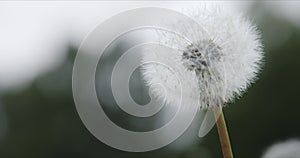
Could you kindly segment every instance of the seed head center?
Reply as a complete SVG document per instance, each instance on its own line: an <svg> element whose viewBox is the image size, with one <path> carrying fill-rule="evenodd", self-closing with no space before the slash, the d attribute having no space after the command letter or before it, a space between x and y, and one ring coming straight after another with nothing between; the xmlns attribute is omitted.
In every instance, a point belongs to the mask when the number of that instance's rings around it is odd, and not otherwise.
<svg viewBox="0 0 300 158"><path fill-rule="evenodd" d="M188 45L182 54L182 60L184 61L184 65L186 66L188 70L197 72L195 73L197 74L201 74L201 72L207 71L210 66L215 62L219 62L220 61L222 57L222 53L221 48L212 41L208 40L209 41L202 41L198 42Z"/></svg>

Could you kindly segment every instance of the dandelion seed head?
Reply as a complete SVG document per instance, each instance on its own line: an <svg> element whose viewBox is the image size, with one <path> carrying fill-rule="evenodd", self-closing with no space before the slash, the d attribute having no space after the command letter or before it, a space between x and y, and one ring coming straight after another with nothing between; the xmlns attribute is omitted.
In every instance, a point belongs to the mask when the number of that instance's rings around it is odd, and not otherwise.
<svg viewBox="0 0 300 158"><path fill-rule="evenodd" d="M168 87L166 91L154 90L154 95L164 98L166 101L174 103L179 102L178 96L182 95L182 99L192 105L196 105L201 108L207 108L225 105L243 94L251 84L254 82L261 67L263 56L263 51L259 33L256 27L250 21L239 14L230 11L226 8L216 5L205 4L200 6L195 9L190 10L185 13L200 25L196 26L188 23L180 22L174 24L174 29L179 31L190 40L188 41L173 34L163 33L158 32L160 41L164 45L174 48L178 52L156 52L144 54L142 58L156 60L165 63L173 69L180 78L180 84L175 85L176 76L170 74L167 69L161 69L159 65L145 66L142 72L144 78L149 85L159 82Z"/></svg>
<svg viewBox="0 0 300 158"><path fill-rule="evenodd" d="M267 149L263 155L262 158L298 158L300 154L300 141L296 139L292 139L283 142L279 142L275 144L274 144Z"/></svg>

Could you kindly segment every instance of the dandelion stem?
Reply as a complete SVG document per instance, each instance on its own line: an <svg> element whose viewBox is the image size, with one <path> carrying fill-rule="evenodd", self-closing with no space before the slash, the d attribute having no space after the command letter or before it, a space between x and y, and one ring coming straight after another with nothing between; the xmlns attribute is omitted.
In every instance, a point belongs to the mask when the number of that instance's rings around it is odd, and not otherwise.
<svg viewBox="0 0 300 158"><path fill-rule="evenodd" d="M216 120L217 118L217 123L216 121L219 137L221 146L224 158L233 158L233 156L230 141L226 125L223 113L221 107L217 107L215 108L214 109L214 113Z"/></svg>

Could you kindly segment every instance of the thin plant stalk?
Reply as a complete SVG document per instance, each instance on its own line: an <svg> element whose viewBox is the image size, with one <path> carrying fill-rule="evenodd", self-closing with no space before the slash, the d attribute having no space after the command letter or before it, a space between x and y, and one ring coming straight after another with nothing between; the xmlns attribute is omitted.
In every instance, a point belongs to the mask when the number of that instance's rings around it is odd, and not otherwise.
<svg viewBox="0 0 300 158"><path fill-rule="evenodd" d="M225 158L233 158L233 156L231 146L230 140L227 129L226 124L224 117L224 115L221 108L223 107L217 107L215 108L214 109L214 114L216 119L217 119L216 123L218 131L220 143L221 145L223 156Z"/></svg>

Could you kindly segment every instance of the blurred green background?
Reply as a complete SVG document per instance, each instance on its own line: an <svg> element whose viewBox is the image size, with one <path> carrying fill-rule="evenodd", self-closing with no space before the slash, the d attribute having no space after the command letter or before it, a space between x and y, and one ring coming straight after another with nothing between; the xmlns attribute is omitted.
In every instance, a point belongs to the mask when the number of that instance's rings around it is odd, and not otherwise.
<svg viewBox="0 0 300 158"><path fill-rule="evenodd" d="M222 157L217 132L215 128L203 139L197 138L197 131L199 127L197 117L191 127L184 135L170 145L159 150L143 153L133 153L123 152L106 146L90 134L81 121L76 111L72 95L72 68L78 47L73 45L68 45L66 50L67 58L57 67L35 78L27 87L20 90L5 90L0 93L0 158L39 158L68 157L77 158L124 157L137 158L141 157L172 158L196 158ZM258 26L262 33L265 46L265 65L257 81L244 96L232 103L224 110L232 143L234 155L241 158L253 158L260 157L266 148L277 141L300 137L299 115L300 107L299 103L300 79L300 27L284 17L270 12L265 4L257 2L250 9L250 15ZM106 101L107 112L111 114L112 120L129 128L133 128L139 125L125 115L119 110L109 110L110 105ZM140 93L142 89L138 86L132 90L136 92L137 100L147 98L146 93ZM104 59L109 64L112 59L108 56ZM149 122L148 126L155 126Z"/></svg>

